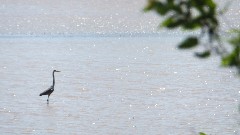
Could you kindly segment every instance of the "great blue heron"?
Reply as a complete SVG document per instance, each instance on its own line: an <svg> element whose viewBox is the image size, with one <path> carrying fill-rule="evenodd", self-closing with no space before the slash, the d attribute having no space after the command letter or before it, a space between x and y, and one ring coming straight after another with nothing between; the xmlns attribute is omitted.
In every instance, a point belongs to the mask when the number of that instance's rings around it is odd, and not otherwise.
<svg viewBox="0 0 240 135"><path fill-rule="evenodd" d="M49 97L54 90L55 80L54 74L55 72L59 72L61 71L53 70L53 74L52 72L53 78L53 85L49 88L48 89L41 93L40 94L39 96L46 95L48 95L47 103L49 103Z"/></svg>

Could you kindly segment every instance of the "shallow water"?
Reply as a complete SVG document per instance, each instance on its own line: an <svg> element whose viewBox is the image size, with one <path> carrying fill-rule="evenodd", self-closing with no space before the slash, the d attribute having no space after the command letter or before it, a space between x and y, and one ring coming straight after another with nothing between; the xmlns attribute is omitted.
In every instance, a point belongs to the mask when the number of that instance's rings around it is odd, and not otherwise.
<svg viewBox="0 0 240 135"><path fill-rule="evenodd" d="M162 37L164 38L150 37L136 37L132 38L122 37L84 37L86 38L76 37L69 38L63 37L48 38L40 37L36 38L30 37L9 38L0 38L0 85L0 133L3 134L170 134L196 134L201 131L210 134L240 134L238 105L239 101L239 80L234 75L233 70L218 68L219 62L218 58L213 58L206 60L200 60L192 57L192 51L180 51L175 49L175 44L182 38ZM62 71L55 74L56 80L55 90L50 97L50 104L46 102L47 96L40 97L39 93L48 88L52 83L52 73L53 68Z"/></svg>

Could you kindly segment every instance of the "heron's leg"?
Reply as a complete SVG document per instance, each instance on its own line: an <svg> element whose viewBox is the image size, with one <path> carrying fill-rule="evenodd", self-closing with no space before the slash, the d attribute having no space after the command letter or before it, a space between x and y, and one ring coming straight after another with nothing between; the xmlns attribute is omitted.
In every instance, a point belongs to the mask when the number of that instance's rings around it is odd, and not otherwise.
<svg viewBox="0 0 240 135"><path fill-rule="evenodd" d="M49 103L49 94L48 96L47 103Z"/></svg>

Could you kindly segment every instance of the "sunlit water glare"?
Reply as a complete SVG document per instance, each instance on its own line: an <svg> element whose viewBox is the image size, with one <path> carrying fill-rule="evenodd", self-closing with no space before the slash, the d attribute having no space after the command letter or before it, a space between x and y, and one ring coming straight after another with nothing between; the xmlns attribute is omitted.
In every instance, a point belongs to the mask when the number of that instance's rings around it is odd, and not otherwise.
<svg viewBox="0 0 240 135"><path fill-rule="evenodd" d="M66 38L62 37L48 38L36 38L1 38L0 41L0 74L1 72L0 81L0 133L3 134L170 134L196 134L201 131L211 134L240 134L239 127L239 114L238 110L239 96L239 79L234 76L234 69L223 69L218 67L220 61L216 58L205 60L200 60L193 57L192 52L175 50L176 43L180 41L182 37L164 37L160 38L154 37L136 37L132 38L124 37L87 37L83 38L79 37ZM53 68L62 71L55 74L56 78L56 83L55 90L51 96L49 105L47 105L47 96L40 97L39 93L48 88L52 83L52 74Z"/></svg>

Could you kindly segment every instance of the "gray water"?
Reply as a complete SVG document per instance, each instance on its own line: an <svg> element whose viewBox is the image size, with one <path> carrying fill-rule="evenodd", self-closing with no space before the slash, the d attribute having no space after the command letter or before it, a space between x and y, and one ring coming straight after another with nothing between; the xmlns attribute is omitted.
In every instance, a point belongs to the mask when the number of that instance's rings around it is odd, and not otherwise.
<svg viewBox="0 0 240 135"><path fill-rule="evenodd" d="M192 51L180 51L175 48L176 43L180 41L181 37L164 37L160 38L154 37L84 37L72 37L68 38L62 37L54 37L50 38L38 37L8 37L0 39L0 126L0 134L102 134L119 134L123 135L130 134L134 134L138 135L143 134L153 135L157 134L174 135L181 134L194 135L201 131L210 134L240 134L238 105L239 101L239 80L234 74L234 69L223 69L219 67L219 59L214 57L207 60L201 60L197 59L192 56ZM47 96L39 96L39 93L51 86L52 82L52 69L60 70L60 73L55 73L56 81L55 91L51 94L49 104L46 103Z"/></svg>

